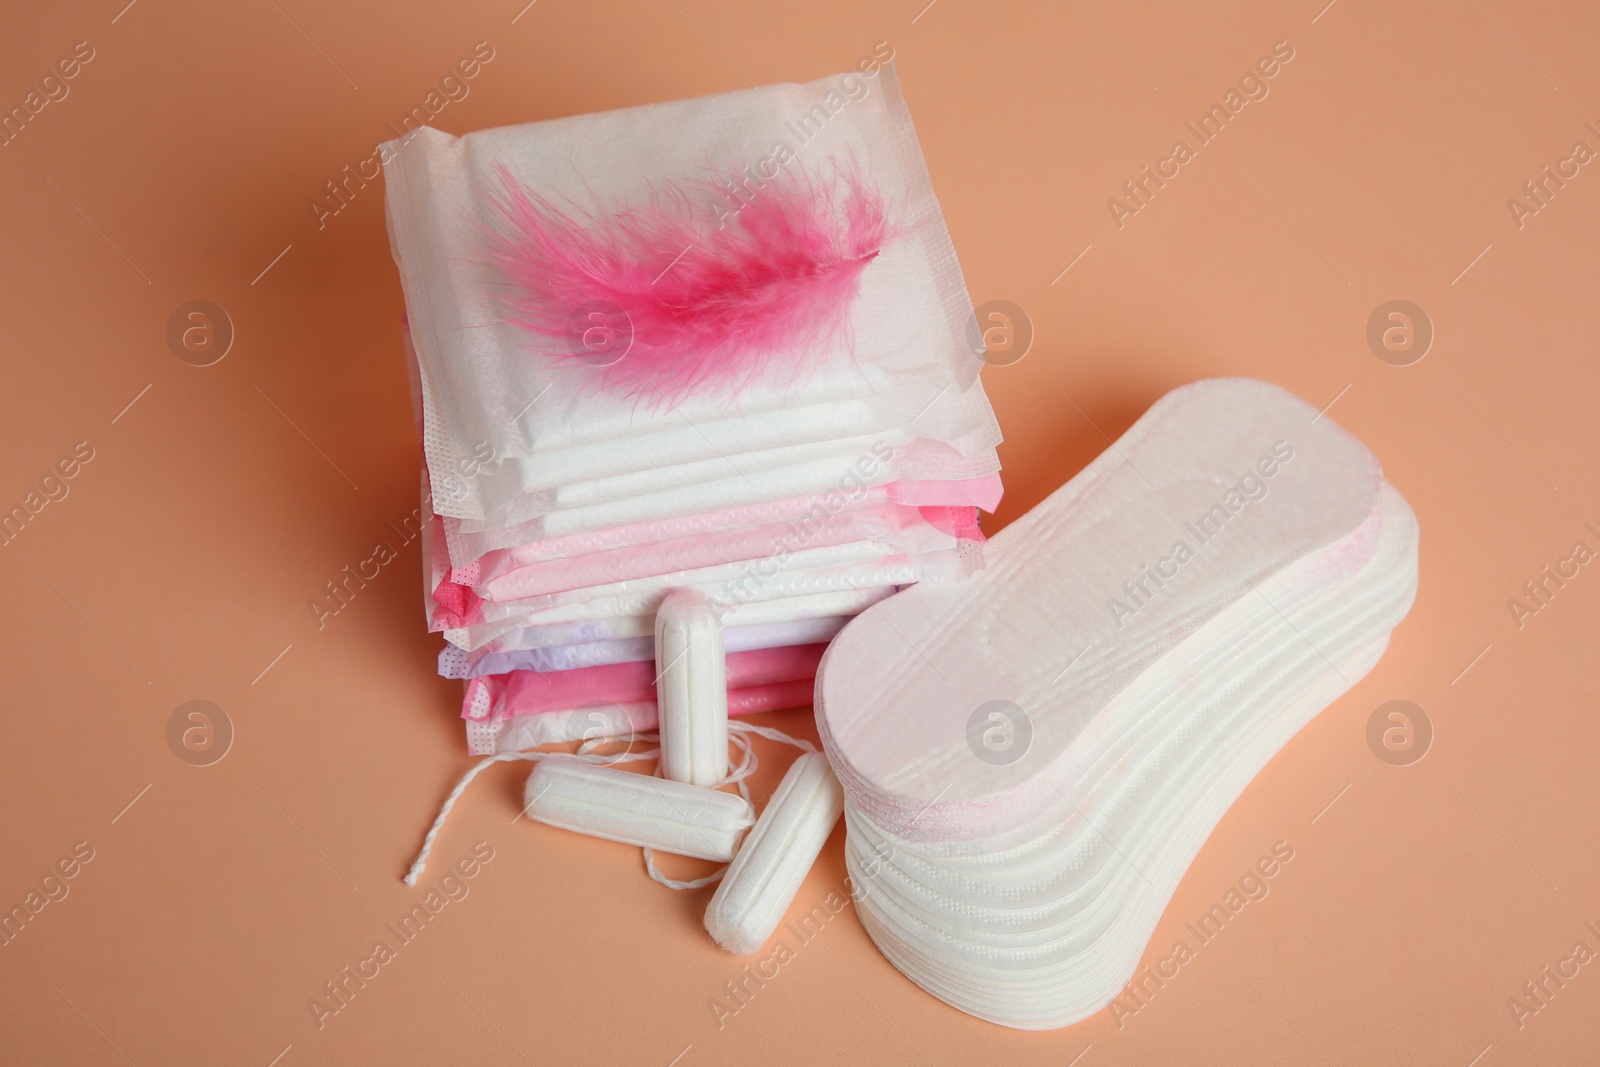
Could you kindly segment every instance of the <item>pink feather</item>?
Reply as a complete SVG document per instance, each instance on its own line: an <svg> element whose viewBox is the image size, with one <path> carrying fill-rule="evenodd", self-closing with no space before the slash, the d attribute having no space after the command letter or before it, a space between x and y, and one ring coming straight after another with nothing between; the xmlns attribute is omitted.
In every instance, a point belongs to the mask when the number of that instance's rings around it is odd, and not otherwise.
<svg viewBox="0 0 1600 1067"><path fill-rule="evenodd" d="M691 183L719 198L720 210L694 203L680 186L668 184L648 204L580 222L500 168L501 195L489 198L502 225L486 234L488 255L512 285L506 304L509 321L540 337L563 343L546 346L557 359L600 367L601 383L634 396L676 400L700 389L738 390L780 358L797 358L848 335L848 310L858 292L861 273L893 235L878 191L855 167L834 167L828 176L783 172L735 205L728 192L710 181Z"/></svg>

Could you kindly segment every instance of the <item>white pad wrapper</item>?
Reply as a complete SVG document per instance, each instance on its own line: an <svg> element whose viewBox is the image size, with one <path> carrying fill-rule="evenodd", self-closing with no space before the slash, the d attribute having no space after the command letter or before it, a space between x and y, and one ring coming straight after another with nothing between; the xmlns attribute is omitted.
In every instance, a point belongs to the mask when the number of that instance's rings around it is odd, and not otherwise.
<svg viewBox="0 0 1600 1067"><path fill-rule="evenodd" d="M525 811L534 820L579 833L683 856L725 862L734 857L742 835L756 821L750 802L735 794L561 758L541 760L529 777L525 792Z"/></svg>
<svg viewBox="0 0 1600 1067"><path fill-rule="evenodd" d="M496 651L544 649L568 644L630 638L651 638L654 631L654 603L646 605L649 613L523 626L500 624L485 624L444 631L445 640L465 650L474 651L484 647ZM726 628L753 626L855 614L895 593L895 585L883 585L752 601L729 609L722 619Z"/></svg>
<svg viewBox="0 0 1600 1067"><path fill-rule="evenodd" d="M705 926L717 943L730 952L741 955L753 953L763 946L781 921L843 811L843 792L822 753L805 753L793 763L735 857L705 912Z"/></svg>
<svg viewBox="0 0 1600 1067"><path fill-rule="evenodd" d="M551 490L580 481L614 493L634 476L685 498L643 501L636 487L596 512L541 529L543 534L615 524L646 515L684 514L736 501L745 479L722 470L723 483L699 485L699 470L728 466L723 458L767 451L786 461L772 470L749 472L767 500L837 484L840 462L788 463L855 438L896 442L912 437L942 444L957 459L975 460L991 469L999 432L979 379L981 341L957 262L892 65L869 78L854 74L476 132L458 138L427 127L387 147L386 204L392 250L399 266L416 354L426 457L440 514L500 528L566 508ZM669 407L597 390L595 375L541 351L530 335L506 321L503 277L485 261L480 227L491 217L497 165L575 214L600 214L646 203L660 182L693 183L770 157L777 142L787 142L812 166L854 160L881 189L899 233L863 271L846 332L798 355L804 374L776 365L733 395L707 389ZM906 452L892 477L922 478ZM677 467L678 474L661 482L642 472ZM696 487L672 489L687 477Z"/></svg>
<svg viewBox="0 0 1600 1067"><path fill-rule="evenodd" d="M516 652L489 653L474 659L457 646L447 644L439 658L439 673L444 678L463 679L485 674L498 674L513 670L553 671L648 660L654 658L654 637L611 639ZM825 643L839 632L848 620L844 615L754 626L735 627L724 629L724 648L729 653L786 646Z"/></svg>
<svg viewBox="0 0 1600 1067"><path fill-rule="evenodd" d="M816 705L821 739L846 792L847 865L861 886L857 913L884 954L921 987L964 1011L1011 1027L1048 1030L1085 1018L1111 1001L1127 981L1182 875L1228 807L1295 731L1371 669L1416 595L1418 534L1415 518L1364 447L1303 401L1263 382L1223 380L1196 383L1163 397L1105 455L986 545L987 568L967 582L913 588L868 610L834 639L818 676Z"/></svg>
<svg viewBox="0 0 1600 1067"><path fill-rule="evenodd" d="M716 607L704 594L693 590L677 590L666 595L657 611L655 636L656 686L659 717L662 774L666 779L710 787L722 782L728 771L728 699L722 623Z"/></svg>

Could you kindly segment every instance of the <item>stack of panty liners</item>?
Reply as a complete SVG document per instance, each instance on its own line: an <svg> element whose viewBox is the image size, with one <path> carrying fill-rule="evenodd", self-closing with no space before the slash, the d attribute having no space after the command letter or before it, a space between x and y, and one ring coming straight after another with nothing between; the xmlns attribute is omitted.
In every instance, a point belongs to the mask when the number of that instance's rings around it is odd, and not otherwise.
<svg viewBox="0 0 1600 1067"><path fill-rule="evenodd" d="M696 588L717 604L725 629L730 714L808 704L820 651L848 619L910 583L967 577L982 564L976 509L992 510L999 498L998 429L978 377L982 341L892 66L864 73L452 136L426 128L384 146L389 232L407 303L406 339L423 450L428 622L447 639L439 672L466 682L463 710L471 753L508 753L543 744L654 728L657 717L652 642L654 612L671 589ZM856 281L843 289L836 329L807 328L751 357L713 330L718 356L741 369L684 385L637 370L660 338L604 300L565 305L585 292L538 296L505 265L533 214L564 218L573 233L611 233L675 205L696 235L684 248L660 247L627 264L645 291L685 270L714 274L697 252L756 220L780 192L855 193L866 188L885 228L881 246L853 259ZM529 299L547 301L538 314L578 324L570 336L543 335L522 319ZM557 258L578 242L554 240L538 254ZM513 188L531 204L517 222ZM873 222L851 207L851 227ZM595 351L588 323L606 340Z"/></svg>
<svg viewBox="0 0 1600 1067"><path fill-rule="evenodd" d="M1418 529L1414 516L1367 449L1314 408L1274 386L1247 380L1211 380L1179 389L1158 401L1105 455L986 545L987 568L967 583L915 587L864 612L831 643L817 678L816 711L825 750L845 789L848 867L856 883L858 913L884 955L919 986L966 1013L1019 1029L1049 1029L1081 1020L1109 1003L1132 975L1162 911L1212 828L1263 765L1298 729L1373 668L1416 594Z"/></svg>

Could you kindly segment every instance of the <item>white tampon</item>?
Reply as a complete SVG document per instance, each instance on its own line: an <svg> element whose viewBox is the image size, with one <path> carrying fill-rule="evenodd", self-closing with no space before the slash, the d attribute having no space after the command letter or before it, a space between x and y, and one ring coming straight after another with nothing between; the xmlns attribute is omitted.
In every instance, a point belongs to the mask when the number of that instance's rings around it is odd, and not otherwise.
<svg viewBox="0 0 1600 1067"><path fill-rule="evenodd" d="M764 811L739 850L707 908L704 920L707 929L722 948L741 956L761 949L778 925L842 813L843 795L839 783L821 752L802 754L791 766Z"/></svg>
<svg viewBox="0 0 1600 1067"><path fill-rule="evenodd" d="M751 804L739 795L566 759L546 759L537 765L527 781L524 809L530 818L560 828L674 854L717 861L732 859L744 832L755 820Z"/></svg>
<svg viewBox="0 0 1600 1067"><path fill-rule="evenodd" d="M728 731L726 661L721 617L707 596L695 590L683 589L668 593L657 610L655 636L662 776L670 780L710 787L722 782L728 772Z"/></svg>

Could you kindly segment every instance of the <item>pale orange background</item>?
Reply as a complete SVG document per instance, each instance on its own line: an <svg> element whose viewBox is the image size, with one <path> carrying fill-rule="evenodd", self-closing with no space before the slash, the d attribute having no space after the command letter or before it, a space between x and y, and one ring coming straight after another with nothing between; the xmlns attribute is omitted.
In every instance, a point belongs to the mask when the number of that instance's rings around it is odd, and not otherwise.
<svg viewBox="0 0 1600 1067"><path fill-rule="evenodd" d="M0 156L0 329L7 375L0 401L0 501L8 508L81 439L96 456L0 556L7 716L0 756L0 905L9 910L80 840L95 856L0 956L0 1059L9 1064L667 1063L1482 1064L1594 1062L1600 964L1587 966L1519 1030L1506 1001L1600 923L1594 668L1600 569L1589 567L1519 631L1505 602L1600 520L1596 345L1600 174L1587 167L1519 230L1505 202L1600 122L1600 11L1591 4L1459 0L1136 5L1115 3L734 3L709 0L434 4L98 0L11 8L0 36L0 103L9 108L81 39L96 56ZM461 802L427 880L486 840L496 856L421 936L319 1031L306 1002L420 897L399 879L464 757L456 683L438 679L421 616L415 544L319 633L306 602L415 508L417 457L397 330L402 306L375 182L320 231L307 204L481 40L496 54L437 124L455 132L841 72L889 41L975 303L1006 298L1026 308L1037 334L1027 358L984 374L1003 428L1007 497L991 530L1042 499L1167 389L1206 375L1257 375L1302 394L1373 448L1422 521L1422 593L1377 670L1300 734L1246 792L1198 856L1154 938L1161 951L1280 839L1296 857L1151 1003L1119 1027L1108 1011L1059 1033L1015 1033L962 1015L916 989L878 955L847 908L720 1030L707 1004L742 968L700 929L706 891L674 895L644 878L637 851L513 820L524 767L495 768ZM1271 87L1119 231L1105 204L1280 39L1296 50ZM238 331L227 358L205 369L180 363L164 341L168 314L192 298L222 304ZM1394 697L1419 703L1437 730L1427 758L1407 768L1380 763L1364 739L1372 709ZM221 704L237 729L231 752L211 767L185 766L167 747L168 716L196 697ZM1364 341L1368 314L1394 297L1421 304L1437 334L1421 363L1385 366ZM807 908L844 884L840 830L797 898ZM805 733L808 712L770 717Z"/></svg>

